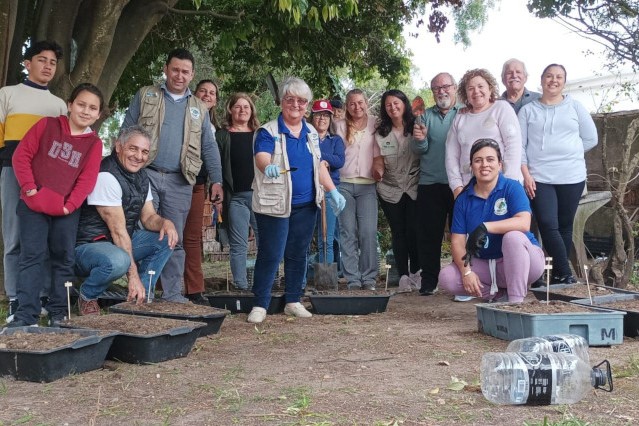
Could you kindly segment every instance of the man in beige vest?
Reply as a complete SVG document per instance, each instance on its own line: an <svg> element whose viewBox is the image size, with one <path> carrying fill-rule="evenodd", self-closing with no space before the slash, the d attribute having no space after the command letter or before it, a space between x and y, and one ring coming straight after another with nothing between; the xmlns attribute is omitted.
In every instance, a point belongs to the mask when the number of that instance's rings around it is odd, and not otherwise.
<svg viewBox="0 0 639 426"><path fill-rule="evenodd" d="M179 47L170 52L164 67L165 82L157 86L147 86L138 91L130 104L122 128L137 124L146 129L152 136L147 170L151 186L155 210L161 215L174 223L179 237L179 242L161 274L161 280L164 300L187 303L188 299L182 295L182 283L185 255L182 245L183 231L191 203L192 187L202 165L203 160L211 182L211 198L216 203L221 202L223 197L221 163L219 151L210 126L209 114L205 105L190 92L188 86L194 75L194 58L188 50Z"/></svg>

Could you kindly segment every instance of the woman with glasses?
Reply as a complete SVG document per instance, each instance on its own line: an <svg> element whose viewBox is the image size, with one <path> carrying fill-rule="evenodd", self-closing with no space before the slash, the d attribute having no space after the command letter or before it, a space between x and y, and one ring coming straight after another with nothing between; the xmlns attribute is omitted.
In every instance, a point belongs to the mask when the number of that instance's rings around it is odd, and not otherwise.
<svg viewBox="0 0 639 426"><path fill-rule="evenodd" d="M284 257L285 293L285 314L305 318L312 316L300 302L306 267L306 253L312 237L318 209L324 195L337 216L345 206L345 200L335 187L327 169L321 161L321 155L318 132L307 124L304 117L312 92L304 81L295 77L289 77L280 85L281 112L278 118L263 125L257 130L254 141L254 170L252 207L256 217L260 237L254 272L254 306L248 317L248 323L262 323L266 317L266 311L270 303L272 286L280 262Z"/></svg>
<svg viewBox="0 0 639 426"><path fill-rule="evenodd" d="M580 103L569 96L562 94L566 80L566 70L561 64L551 64L543 71L541 79L542 97L522 107L518 115L521 128L523 142L522 171L524 178L524 187L530 199L545 249L553 259L553 283L569 284L577 282L571 271L568 258L572 245L572 234L574 218L586 182L586 168L584 153L597 145L598 136L596 127L590 114Z"/></svg>
<svg viewBox="0 0 639 426"><path fill-rule="evenodd" d="M491 138L497 142L503 155L503 172L506 177L523 182L520 169L521 163L521 132L516 115L507 101L499 100L498 86L494 77L486 69L474 69L466 72L459 83L457 94L460 102L465 104L467 111L460 110L454 120L447 137L446 146L446 167L449 185L456 198L472 176L471 167L468 161L470 150L473 142L479 138Z"/></svg>
<svg viewBox="0 0 639 426"><path fill-rule="evenodd" d="M544 267L544 254L534 236L529 232L531 217L530 205L523 188L519 182L502 176L503 161L499 145L494 139L478 139L471 147L469 156L471 171L474 176L458 195L454 206L453 221L451 227L451 247L453 263L442 269L439 276L439 289L455 295L468 295L496 301L522 302L526 295L529 285L542 275Z"/></svg>
<svg viewBox="0 0 639 426"><path fill-rule="evenodd" d="M329 130L333 114L333 108L329 100L319 100L314 102L311 109L312 115L311 121L318 133L322 162L328 168L331 179L337 189L340 183L339 170L343 167L345 159L345 150L344 143L341 137L330 133ZM326 209L326 248L324 248L324 239L322 233L321 216L318 217L318 245L319 259L320 263L335 263L334 248L334 237L337 217L332 211L332 209ZM324 259L324 251L326 251L326 259Z"/></svg>
<svg viewBox="0 0 639 426"><path fill-rule="evenodd" d="M206 197L205 190L207 173L204 165L198 174L193 190L191 206L186 220L183 237L183 246L185 253L184 286L185 290L185 297L195 303L209 306L208 300L203 296L204 288L204 279L202 267L202 235L204 207ZM194 95L204 103L209 111L211 126L214 136L219 125L215 111L218 98L218 87L212 80L206 79L198 82Z"/></svg>
<svg viewBox="0 0 639 426"><path fill-rule="evenodd" d="M347 280L349 289L359 289L374 290L378 273L377 238L377 223L378 205L376 191L376 183L373 177L373 158L380 155L379 146L375 143L376 117L368 114L368 104L363 91L359 89L353 89L347 93L345 120L334 120L335 133L341 136L345 143L345 164L340 171L340 193L346 198L346 206L339 219L341 260L344 276Z"/></svg>
<svg viewBox="0 0 639 426"><path fill-rule="evenodd" d="M411 280L417 281L417 273L420 268L417 247L417 222L416 201L420 167L419 158L409 146L415 121L410 102L402 91L392 89L384 93L381 98L380 117L375 136L381 154L374 158L373 175L377 182L377 192L380 204L390 226L392 238L392 247L398 274L400 275L399 286L400 291L411 291Z"/></svg>
<svg viewBox="0 0 639 426"><path fill-rule="evenodd" d="M226 226L229 238L229 254L233 285L236 290L248 290L248 284L246 267L249 233L249 226L253 229L256 239L259 243L257 224L251 207L253 192L251 187L254 178L253 159L253 143L254 133L259 127L255 106L248 94L244 93L235 93L229 99L226 105L225 126L217 132L216 137L222 162L224 198L222 213L223 217L222 223Z"/></svg>

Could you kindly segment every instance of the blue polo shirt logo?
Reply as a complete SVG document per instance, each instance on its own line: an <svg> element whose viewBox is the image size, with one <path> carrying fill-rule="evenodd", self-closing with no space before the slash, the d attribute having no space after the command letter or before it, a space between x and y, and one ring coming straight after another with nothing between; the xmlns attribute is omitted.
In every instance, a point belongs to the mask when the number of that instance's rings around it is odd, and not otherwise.
<svg viewBox="0 0 639 426"><path fill-rule="evenodd" d="M508 211L507 203L505 197L504 199L503 197L496 200L494 206L494 214L500 216L505 215Z"/></svg>

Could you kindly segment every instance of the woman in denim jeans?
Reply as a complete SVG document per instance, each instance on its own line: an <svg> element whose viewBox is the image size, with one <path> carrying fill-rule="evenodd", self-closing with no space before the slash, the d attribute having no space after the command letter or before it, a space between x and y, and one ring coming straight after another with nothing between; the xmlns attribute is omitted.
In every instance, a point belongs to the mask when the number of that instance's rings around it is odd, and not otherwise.
<svg viewBox="0 0 639 426"><path fill-rule="evenodd" d="M278 118L263 125L256 133L254 144L255 155L252 205L255 213L260 235L257 258L255 263L253 292L255 296L253 308L247 320L252 323L261 323L266 317L266 312L271 300L271 290L280 261L284 258L285 292L285 314L305 318L312 316L300 302L303 291L302 285L305 274L307 248L312 238L318 207L324 196L337 216L343 208L345 201L335 187L327 169L321 162L318 132L305 122L304 116L312 93L306 82L298 78L289 77L280 86L281 112Z"/></svg>
<svg viewBox="0 0 639 426"><path fill-rule="evenodd" d="M248 286L246 266L249 234L249 225L253 230L256 240L258 236L257 224L252 210L251 203L253 192L251 187L254 176L253 161L253 141L254 133L260 125L256 115L256 107L247 93L235 93L229 99L226 106L226 122L225 127L217 132L216 137L222 161L224 197L223 222L228 228L230 252L230 264L233 280L233 284L236 290L247 290Z"/></svg>

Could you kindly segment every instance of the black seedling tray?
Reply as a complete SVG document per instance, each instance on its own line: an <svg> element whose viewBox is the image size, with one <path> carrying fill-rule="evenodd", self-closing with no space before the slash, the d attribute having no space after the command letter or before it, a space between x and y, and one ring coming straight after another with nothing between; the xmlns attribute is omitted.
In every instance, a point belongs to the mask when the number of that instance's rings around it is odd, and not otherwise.
<svg viewBox="0 0 639 426"><path fill-rule="evenodd" d="M97 369L101 367L114 339L116 333L107 333L90 330L51 328L25 327L5 328L0 334L9 335L20 332L38 334L67 334L71 332L86 336L67 345L44 351L29 351L10 349L0 349L0 376L11 375L17 380L36 382L50 382L71 374L77 374Z"/></svg>
<svg viewBox="0 0 639 426"><path fill-rule="evenodd" d="M226 293L224 294L210 294L205 296L209 299L209 303L214 307L228 310L232 313L249 313L252 309L254 300L254 296L251 294L239 294L235 295ZM267 311L268 314L275 314L283 312L285 305L284 295L278 294L273 294Z"/></svg>
<svg viewBox="0 0 639 426"><path fill-rule="evenodd" d="M332 315L364 315L374 313L385 312L386 310L390 295L339 295L310 295L309 298L314 310L315 314Z"/></svg>
<svg viewBox="0 0 639 426"><path fill-rule="evenodd" d="M624 312L625 312L623 327L625 336L630 337L635 337L639 336L639 311L627 310L614 307L606 304L607 303L622 301L635 300L639 299L639 294L615 294L613 295L609 295L593 297L593 305L601 308ZM572 303L588 306L590 306L590 299L581 299L573 300Z"/></svg>
<svg viewBox="0 0 639 426"><path fill-rule="evenodd" d="M579 286L583 286L585 289L585 284L551 284L549 295L550 300L557 300L569 302L580 298L579 296L575 296L558 293L554 293L555 290L567 289ZM537 300L546 300L546 286L534 288L529 290L533 293ZM639 294L628 290L606 286L591 286L591 292L593 287L598 287L622 294Z"/></svg>
<svg viewBox="0 0 639 426"><path fill-rule="evenodd" d="M104 291L98 298L98 302L101 308L107 308L116 304L122 303L127 301L128 294L123 291Z"/></svg>
<svg viewBox="0 0 639 426"><path fill-rule="evenodd" d="M119 304L109 307L109 312L124 314L145 316L167 318L190 321L194 321L200 323L205 323L207 326L199 328L199 337L208 335L218 333L225 318L230 311L213 307L207 308L212 310L211 314L199 315L174 313L154 312L150 312L127 309ZM163 302L155 302L159 304Z"/></svg>

